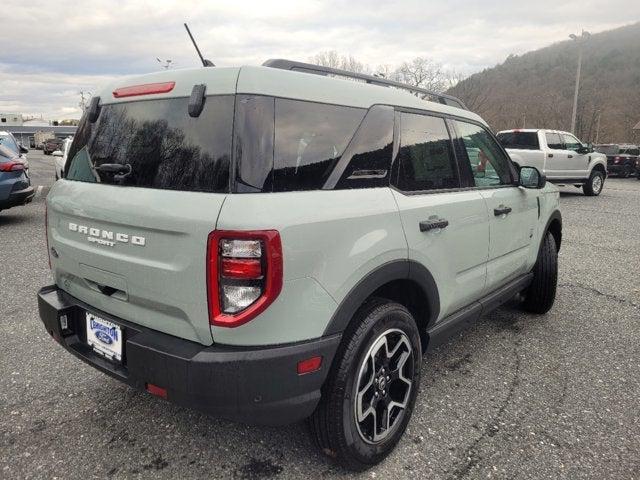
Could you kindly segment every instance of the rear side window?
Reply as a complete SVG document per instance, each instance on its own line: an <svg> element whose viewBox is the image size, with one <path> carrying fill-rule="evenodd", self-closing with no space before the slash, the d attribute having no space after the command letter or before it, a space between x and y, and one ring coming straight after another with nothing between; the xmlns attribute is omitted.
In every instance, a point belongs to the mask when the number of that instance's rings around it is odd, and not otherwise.
<svg viewBox="0 0 640 480"><path fill-rule="evenodd" d="M439 117L402 112L401 117L400 148L398 155L398 174L397 187L404 191L420 191L455 188L460 186L450 137L444 119Z"/></svg>
<svg viewBox="0 0 640 480"><path fill-rule="evenodd" d="M275 103L275 127L273 191L313 190L322 188L365 115L364 109L276 98Z"/></svg>
<svg viewBox="0 0 640 480"><path fill-rule="evenodd" d="M564 149L563 141L558 133L546 132L545 135L546 141L548 148L560 150Z"/></svg>
<svg viewBox="0 0 640 480"><path fill-rule="evenodd" d="M497 138L504 148L518 149L539 150L538 132L504 132L498 134Z"/></svg>
<svg viewBox="0 0 640 480"><path fill-rule="evenodd" d="M470 169L472 179L472 186L481 187L488 187L513 184L511 168L511 161L490 134L482 126L456 120L454 122L458 137L458 141L461 145L462 158L467 157L462 166L467 173Z"/></svg>
<svg viewBox="0 0 640 480"><path fill-rule="evenodd" d="M234 100L233 96L212 96L206 98L203 111L198 118L190 117L187 110L188 98L180 98L129 102L102 106L98 120L93 125L84 118L75 137L69 153L67 179L88 182L96 182L137 187L190 191L225 192L229 191L229 173L231 153ZM105 164L119 164L124 166L119 176L113 173L101 172L99 167Z"/></svg>

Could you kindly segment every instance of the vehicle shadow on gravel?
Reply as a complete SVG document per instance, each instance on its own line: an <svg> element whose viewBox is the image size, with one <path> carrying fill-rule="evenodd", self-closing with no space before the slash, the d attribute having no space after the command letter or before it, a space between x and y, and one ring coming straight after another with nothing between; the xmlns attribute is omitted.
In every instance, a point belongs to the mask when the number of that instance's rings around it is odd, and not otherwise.
<svg viewBox="0 0 640 480"><path fill-rule="evenodd" d="M106 377L96 377L96 389L85 392L94 408L86 410L87 419L78 419L81 425L91 424L99 432L108 432L105 440L114 458L136 458L128 464L118 466L118 475L132 475L152 471L170 477L189 470L194 477L207 476L214 478L273 478L280 475L297 477L307 475L329 477L343 477L347 472L319 451L313 443L306 422L280 427L251 426L231 422L183 408L134 390ZM421 420L432 415L430 403L444 391L468 391L471 386L463 384L466 379L478 375L473 366L487 345L486 337L502 338L508 354L513 348L513 342L528 328L516 301L505 305L423 357L423 372L420 397L413 418L420 420L408 429L408 433L387 461L372 470L383 472L395 464L406 471L418 468L423 456L441 457L440 465L453 462L449 471L464 468L468 446L462 445L451 452L427 441L423 444L428 429ZM499 396L506 396L504 382L512 378L514 365L510 365L495 378L495 385L486 385ZM491 426L483 426L480 431L489 431ZM416 453L407 460L407 451ZM371 472L364 472L363 476L368 478Z"/></svg>
<svg viewBox="0 0 640 480"><path fill-rule="evenodd" d="M10 214L0 211L0 228L3 228L28 223L30 219L28 216L24 215L14 214Z"/></svg>

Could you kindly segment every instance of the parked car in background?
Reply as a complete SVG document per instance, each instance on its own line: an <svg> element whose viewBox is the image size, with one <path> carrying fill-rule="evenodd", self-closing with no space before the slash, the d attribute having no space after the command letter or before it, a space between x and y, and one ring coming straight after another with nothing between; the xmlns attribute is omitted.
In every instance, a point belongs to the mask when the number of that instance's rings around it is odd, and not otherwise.
<svg viewBox="0 0 640 480"><path fill-rule="evenodd" d="M63 140L62 148L53 152L55 172L55 179L57 180L64 177L64 169L66 164L69 148L73 140L73 137L69 137Z"/></svg>
<svg viewBox="0 0 640 480"><path fill-rule="evenodd" d="M560 185L574 185L582 188L585 195L596 196L601 193L607 174L607 160L604 154L595 152L592 146L583 143L572 134L568 132L544 129L515 129L497 132L497 138L509 154L517 167L530 166L536 167L546 176L547 180Z"/></svg>
<svg viewBox="0 0 640 480"><path fill-rule="evenodd" d="M636 145L626 144L602 144L594 147L596 151L606 155L607 159L607 168L609 173L618 175L624 178L626 178L638 171L636 164L640 156L640 147Z"/></svg>
<svg viewBox="0 0 640 480"><path fill-rule="evenodd" d="M517 295L527 311L544 315L554 304L562 230L558 191L536 168L524 166L518 171L485 122L452 96L428 93L438 101L426 101L412 94L417 88L339 70L339 75L369 82L353 82L327 76L337 70L275 59L261 67L176 69L116 82L94 96L71 146L63 180L54 183L47 198L48 248L54 283L39 292L39 312L47 332L70 353L116 379L178 404L250 423L285 424L308 418L320 450L353 470L367 469L384 459L400 440L411 417L419 387L423 354L465 326Z"/></svg>
<svg viewBox="0 0 640 480"><path fill-rule="evenodd" d="M55 134L51 131L37 131L34 135L34 144L36 149L42 150L46 141L50 139L55 139Z"/></svg>
<svg viewBox="0 0 640 480"><path fill-rule="evenodd" d="M30 181L28 174L28 163L26 159L21 157L19 153L6 145L4 141L0 145L0 210L2 210L28 203L32 200L35 193Z"/></svg>
<svg viewBox="0 0 640 480"><path fill-rule="evenodd" d="M43 153L46 155L51 155L54 151L62 149L61 148L63 143L63 139L54 138L53 139L49 139L44 142Z"/></svg>

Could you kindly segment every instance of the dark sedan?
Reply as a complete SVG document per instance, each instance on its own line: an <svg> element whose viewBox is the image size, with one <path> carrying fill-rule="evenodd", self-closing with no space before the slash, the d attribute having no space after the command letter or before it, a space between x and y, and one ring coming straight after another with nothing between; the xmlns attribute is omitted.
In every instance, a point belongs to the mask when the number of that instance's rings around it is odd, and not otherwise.
<svg viewBox="0 0 640 480"><path fill-rule="evenodd" d="M12 149L0 143L0 210L2 210L28 203L33 199L35 193L30 181L28 174L28 162L20 157L19 154Z"/></svg>

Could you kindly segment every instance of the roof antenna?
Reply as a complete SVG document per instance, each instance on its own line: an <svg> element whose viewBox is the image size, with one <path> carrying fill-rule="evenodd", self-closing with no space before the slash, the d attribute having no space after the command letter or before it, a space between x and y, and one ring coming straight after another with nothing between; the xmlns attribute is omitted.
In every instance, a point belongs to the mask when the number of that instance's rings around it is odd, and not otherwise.
<svg viewBox="0 0 640 480"><path fill-rule="evenodd" d="M197 44L187 24L188 23L184 23L184 26L193 44L202 63L204 67L215 67L215 66L210 60L203 58L203 57Z"/></svg>

